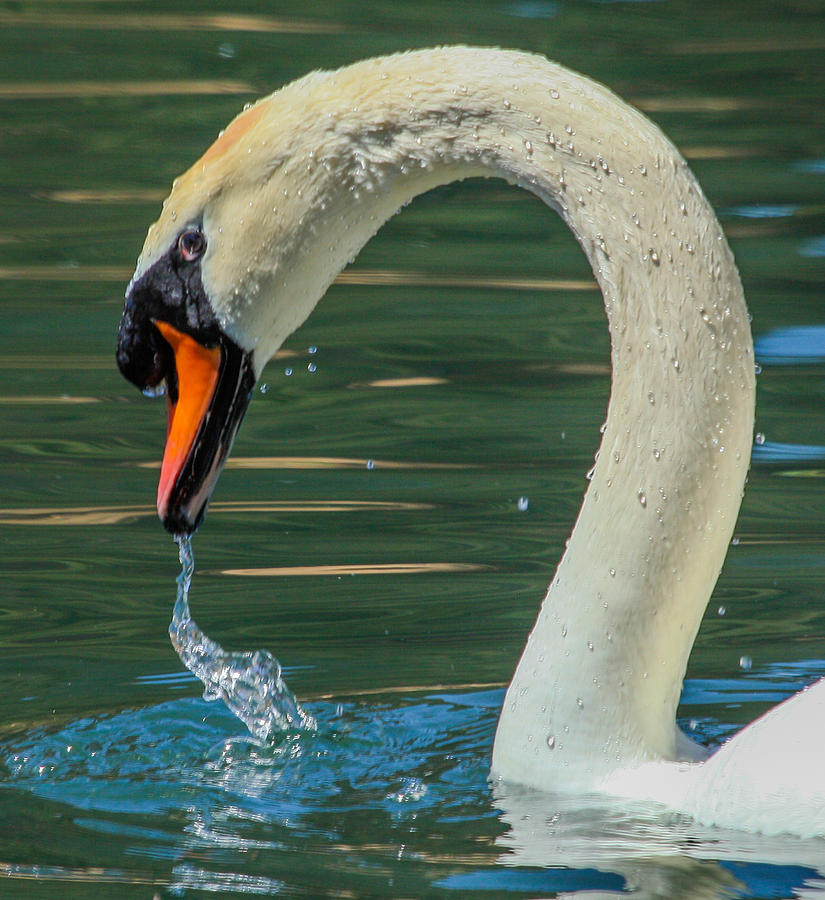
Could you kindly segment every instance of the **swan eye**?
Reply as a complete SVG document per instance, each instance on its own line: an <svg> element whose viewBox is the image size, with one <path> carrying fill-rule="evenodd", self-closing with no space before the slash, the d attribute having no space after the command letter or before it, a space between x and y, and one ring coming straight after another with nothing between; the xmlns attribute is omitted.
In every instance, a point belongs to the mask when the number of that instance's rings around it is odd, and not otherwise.
<svg viewBox="0 0 825 900"><path fill-rule="evenodd" d="M181 233L178 240L178 245L179 251L184 261L189 262L197 260L203 253L206 247L206 241L202 231L198 228L190 228Z"/></svg>

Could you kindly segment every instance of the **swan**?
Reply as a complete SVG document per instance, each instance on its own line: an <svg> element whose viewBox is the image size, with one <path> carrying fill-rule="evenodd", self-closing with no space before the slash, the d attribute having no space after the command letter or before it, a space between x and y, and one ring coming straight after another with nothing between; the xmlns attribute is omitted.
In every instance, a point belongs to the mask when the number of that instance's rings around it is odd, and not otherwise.
<svg viewBox="0 0 825 900"><path fill-rule="evenodd" d="M589 261L604 298L611 340L612 386L601 445L574 528L507 691L494 742L491 777L541 791L648 800L688 813L701 823L757 831L825 835L825 768L820 763L825 704L825 680L780 705L708 757L676 728L675 715L689 653L730 542L749 465L754 420L755 368L748 314L735 262L715 215L679 152L651 122L604 87L540 56L498 49L443 47L371 59L331 72L313 72L241 111L194 165L178 178L148 234L129 285L118 337L117 360L122 373L144 391L168 393L170 416L157 497L159 517L172 533L191 533L198 527L251 395L255 380L285 338L305 320L337 274L389 217L418 194L450 181L475 176L497 176L534 193L566 221Z"/></svg>

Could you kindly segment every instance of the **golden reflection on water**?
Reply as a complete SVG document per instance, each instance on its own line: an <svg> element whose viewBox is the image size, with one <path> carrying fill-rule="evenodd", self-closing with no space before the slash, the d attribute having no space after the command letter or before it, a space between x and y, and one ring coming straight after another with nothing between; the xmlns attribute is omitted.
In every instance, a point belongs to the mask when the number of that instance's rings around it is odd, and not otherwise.
<svg viewBox="0 0 825 900"><path fill-rule="evenodd" d="M431 693L441 691L448 691L452 692L506 688L508 682L504 681L493 682L436 683L432 684L414 684L378 687L344 691L339 693L322 693L302 695L301 700L309 702L328 700L333 700L337 702L346 697L359 697L392 694L404 695L418 693Z"/></svg>
<svg viewBox="0 0 825 900"><path fill-rule="evenodd" d="M672 112L686 113L723 112L732 112L745 110L764 109L766 105L765 101L751 97L713 97L694 95L696 96L678 96L644 97L634 98L633 104L643 111L651 113Z"/></svg>
<svg viewBox="0 0 825 900"><path fill-rule="evenodd" d="M179 95L193 95L256 94L256 90L244 81L228 80L184 80L111 82L77 81L55 82L8 82L0 84L0 100L18 100L59 99L97 97L131 97Z"/></svg>
<svg viewBox="0 0 825 900"><path fill-rule="evenodd" d="M321 34L340 33L349 29L339 23L277 18L237 13L217 14L187 12L186 14L152 13L137 14L129 13L113 14L81 11L65 13L50 9L45 11L0 12L0 25L8 27L31 26L40 26L52 28L79 28L113 30L182 31L214 31L282 34Z"/></svg>
<svg viewBox="0 0 825 900"><path fill-rule="evenodd" d="M151 202L162 202L167 192L159 189L68 189L64 190L45 191L37 196L47 200L64 203L74 203L81 204Z"/></svg>
<svg viewBox="0 0 825 900"><path fill-rule="evenodd" d="M364 383L369 387L384 388L412 387L430 386L446 384L449 380L442 378L421 376L419 377L379 379ZM361 386L360 383L353 383L352 387Z"/></svg>
<svg viewBox="0 0 825 900"><path fill-rule="evenodd" d="M60 282L89 282L110 281L127 283L131 276L134 269L117 266L0 266L0 281L37 281Z"/></svg>
<svg viewBox="0 0 825 900"><path fill-rule="evenodd" d="M100 402L101 398L86 396L76 396L62 395L58 396L44 395L22 395L20 396L0 396L0 405L19 405L80 404L91 404Z"/></svg>
<svg viewBox="0 0 825 900"><path fill-rule="evenodd" d="M426 563L347 564L329 565L299 566L228 569L219 570L221 575L248 577L336 576L420 574L426 573L469 572L489 569L492 567L483 565L439 562Z"/></svg>
<svg viewBox="0 0 825 900"><path fill-rule="evenodd" d="M504 276L467 276L396 270L347 270L336 277L336 283L360 286L411 286L553 291L587 291L596 289L596 283L590 279L523 278ZM65 281L107 281L128 282L134 269L116 266L0 266L0 280Z"/></svg>
<svg viewBox="0 0 825 900"><path fill-rule="evenodd" d="M761 155L760 149L751 146L739 145L689 145L680 147L681 152L687 159L696 160L739 159L755 157Z"/></svg>
<svg viewBox="0 0 825 900"><path fill-rule="evenodd" d="M428 273L415 271L393 270L374 270L368 271L346 270L337 277L336 282L340 284L365 286L374 285L393 285L412 286L508 289L523 290L592 290L596 288L596 282L590 279L561 279L534 277L521 278L509 276L486 276L486 277Z"/></svg>
<svg viewBox="0 0 825 900"><path fill-rule="evenodd" d="M69 371L76 370L110 370L114 367L113 356L95 356L86 354L58 355L12 354L0 354L0 368L8 369Z"/></svg>
<svg viewBox="0 0 825 900"><path fill-rule="evenodd" d="M0 509L0 525L76 526L115 525L143 517L153 517L157 515L155 506L142 504L72 507L40 507ZM332 500L311 501L216 501L210 505L210 514L233 513L316 513L366 511L409 511L434 509L432 504L386 501Z"/></svg>
<svg viewBox="0 0 825 900"><path fill-rule="evenodd" d="M270 456L264 457L231 457L226 464L226 469L255 470L286 469L308 470L329 469L384 469L393 470L470 469L479 467L474 464L376 460L363 458L329 457ZM159 461L137 463L138 468L158 469L161 465Z"/></svg>

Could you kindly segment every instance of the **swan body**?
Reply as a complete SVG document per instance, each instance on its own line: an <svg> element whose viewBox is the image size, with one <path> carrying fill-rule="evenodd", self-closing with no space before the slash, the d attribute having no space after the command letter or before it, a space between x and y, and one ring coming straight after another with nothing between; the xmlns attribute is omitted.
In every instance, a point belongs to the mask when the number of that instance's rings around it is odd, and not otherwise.
<svg viewBox="0 0 825 900"><path fill-rule="evenodd" d="M675 714L689 653L732 535L750 459L755 395L753 350L747 311L734 260L713 212L681 155L653 124L602 86L538 56L494 49L447 47L370 60L333 72L313 72L241 112L197 163L176 181L159 219L150 229L127 295L117 357L125 374L143 387L163 377L174 387L173 422L181 422L159 494L159 512L170 530L193 530L199 523L254 381L286 337L305 320L338 273L390 216L415 196L437 185L472 176L498 176L533 192L559 213L577 238L602 290L611 338L612 388L602 442L575 527L510 684L499 721L492 758L493 776L543 790L649 797L712 823L756 830L825 834L825 769L816 764L811 723L823 723L823 685L793 699L742 732L709 759L676 729ZM191 389L178 348L189 341L221 349L217 388L204 387L207 406L184 403ZM214 383L198 374L191 383Z"/></svg>
<svg viewBox="0 0 825 900"><path fill-rule="evenodd" d="M675 764L667 760L656 760L623 770L615 770L597 786L609 795L657 802L689 814L701 824L756 831L768 834L790 833L805 837L822 836L825 832L822 779L819 773L822 755L821 724L825 719L825 678L778 705L737 734L703 762Z"/></svg>

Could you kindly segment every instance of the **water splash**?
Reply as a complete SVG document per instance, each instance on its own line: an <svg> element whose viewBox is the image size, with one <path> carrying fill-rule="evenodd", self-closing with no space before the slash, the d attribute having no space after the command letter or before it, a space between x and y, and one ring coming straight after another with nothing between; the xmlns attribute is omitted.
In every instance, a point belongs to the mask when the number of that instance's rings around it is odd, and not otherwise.
<svg viewBox="0 0 825 900"><path fill-rule="evenodd" d="M177 579L177 594L169 632L172 644L186 667L205 684L203 698L208 701L222 699L230 710L244 722L254 737L261 741L266 741L281 732L289 730L315 730L315 719L303 710L283 679L279 662L267 649L229 653L203 633L191 616L187 599L194 571L194 557L189 536L176 536L182 570Z"/></svg>

